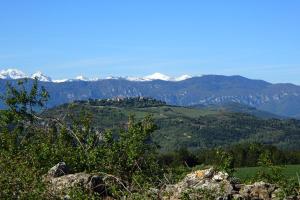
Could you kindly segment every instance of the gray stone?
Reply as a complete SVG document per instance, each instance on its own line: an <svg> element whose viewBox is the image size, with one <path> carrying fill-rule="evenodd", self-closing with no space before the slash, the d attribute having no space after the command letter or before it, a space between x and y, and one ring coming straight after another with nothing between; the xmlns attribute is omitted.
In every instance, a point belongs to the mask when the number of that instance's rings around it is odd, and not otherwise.
<svg viewBox="0 0 300 200"><path fill-rule="evenodd" d="M69 172L68 168L64 162L60 162L62 163L59 163L53 167L48 171L47 175L44 176L44 180L47 184L48 191L54 196L60 197L62 199L69 199L69 195L68 195L71 190L75 188L80 188L91 192L95 192L100 194L104 196L107 196L106 191L106 187L105 182L104 182L102 177L96 174L81 173L69 174Z"/></svg>
<svg viewBox="0 0 300 200"><path fill-rule="evenodd" d="M224 172L219 172L215 174L212 178L212 180L217 181L221 181L229 179L228 178L228 174Z"/></svg>
<svg viewBox="0 0 300 200"><path fill-rule="evenodd" d="M94 192L101 193L99 194L105 193L105 184L100 176L88 174L86 173L76 173L74 174L69 174L64 176L48 178L48 188L51 193L58 196L67 195L70 191L73 187L74 188L78 187L89 191Z"/></svg>
<svg viewBox="0 0 300 200"><path fill-rule="evenodd" d="M181 181L176 184L172 185L168 185L162 193L168 195L160 195L164 198L161 199L172 200L178 200L182 198L182 194L187 195L191 199L220 199L224 200L228 199L245 200L273 200L281 199L277 196L281 190L276 187L276 185L263 182L258 182L248 185L240 184L239 181L232 181L232 177L229 177L227 173L215 171L215 170L211 168L209 169L196 171L189 174ZM291 199L300 199L297 197L293 197L289 198L286 198L286 200Z"/></svg>
<svg viewBox="0 0 300 200"><path fill-rule="evenodd" d="M57 164L48 171L47 176L50 177L58 177L66 175L69 173L69 170L65 163L66 162L60 162Z"/></svg>

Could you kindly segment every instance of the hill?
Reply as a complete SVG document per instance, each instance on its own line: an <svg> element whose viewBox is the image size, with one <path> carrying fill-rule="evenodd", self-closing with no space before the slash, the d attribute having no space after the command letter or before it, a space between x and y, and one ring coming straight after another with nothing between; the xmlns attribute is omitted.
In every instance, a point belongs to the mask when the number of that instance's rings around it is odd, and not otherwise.
<svg viewBox="0 0 300 200"><path fill-rule="evenodd" d="M280 116L266 111L259 110L254 107L253 107L238 103L233 102L230 102L221 104L201 105L197 105L189 106L192 108L207 109L211 110L228 112L237 113L244 113L256 116L257 117L265 119L269 119L273 118L278 119L283 119L287 117Z"/></svg>
<svg viewBox="0 0 300 200"><path fill-rule="evenodd" d="M78 101L70 104L65 104L48 110L43 114L46 116L54 116L68 121L72 120L70 116L80 116L80 113L85 112L91 113L93 117L92 123L93 127L99 130L100 132L107 128L115 130L126 127L126 123L129 116L133 114L140 119L148 114L152 114L159 129L155 133L154 137L156 142L161 146L163 151L178 149L185 146L189 149L210 148L230 145L243 142L257 142L274 145L283 149L299 149L300 145L300 121L289 119L285 120L275 119L267 119L259 118L249 114L232 112L224 110L205 108L200 109L196 108L167 105L160 101L150 100L143 98L127 99L103 100Z"/></svg>

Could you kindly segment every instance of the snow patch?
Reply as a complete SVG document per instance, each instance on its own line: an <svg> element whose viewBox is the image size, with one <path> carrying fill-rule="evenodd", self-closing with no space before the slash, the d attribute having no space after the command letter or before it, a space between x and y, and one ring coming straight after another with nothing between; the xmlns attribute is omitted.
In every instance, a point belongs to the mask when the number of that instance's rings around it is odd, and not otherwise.
<svg viewBox="0 0 300 200"><path fill-rule="evenodd" d="M36 78L40 81L46 82L50 82L53 80L48 76L44 75L42 72L39 71L31 75L31 78L34 79Z"/></svg>
<svg viewBox="0 0 300 200"><path fill-rule="evenodd" d="M27 75L23 72L17 69L9 69L5 70L1 70L0 73L0 78L3 79L18 79L27 78Z"/></svg>
<svg viewBox="0 0 300 200"><path fill-rule="evenodd" d="M51 77L47 76L41 72L39 71L31 75L30 77L21 71L17 69L9 69L5 70L1 70L0 73L0 79L15 79L28 78L32 78L32 79L36 78L40 81L49 82L62 83L62 82L83 81L95 81L111 79L118 80L139 81L152 81L156 80L169 81L182 81L193 77L188 75L184 75L177 77L171 77L161 73L157 72L153 74L147 76L141 77L130 77L132 76L125 77L111 76L104 78L93 78L91 79L81 75L71 79L57 79L53 80Z"/></svg>

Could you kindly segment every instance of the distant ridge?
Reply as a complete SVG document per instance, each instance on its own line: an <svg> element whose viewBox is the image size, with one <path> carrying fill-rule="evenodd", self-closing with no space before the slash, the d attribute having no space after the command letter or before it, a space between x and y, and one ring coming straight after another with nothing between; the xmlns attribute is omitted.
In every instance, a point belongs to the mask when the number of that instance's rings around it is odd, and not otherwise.
<svg viewBox="0 0 300 200"><path fill-rule="evenodd" d="M47 106L51 107L65 103L72 102L76 100L99 99L104 99L118 97L151 97L165 102L172 105L190 106L197 105L223 105L229 103L236 103L244 105L279 116L296 118L300 118L300 86L289 84L274 84L261 80L254 80L239 76L205 75L198 77L192 77L186 76L182 79L174 81L175 79L160 74L142 79L135 79L127 77L112 77L104 79L98 79L90 80L84 77L77 77L77 79L72 79L58 82L40 73L38 79L41 80L40 84L44 86L50 93L51 97ZM11 71L1 71L0 76L0 94L5 92L5 84L8 80L14 83L16 78L28 77L18 71L9 70Z"/></svg>

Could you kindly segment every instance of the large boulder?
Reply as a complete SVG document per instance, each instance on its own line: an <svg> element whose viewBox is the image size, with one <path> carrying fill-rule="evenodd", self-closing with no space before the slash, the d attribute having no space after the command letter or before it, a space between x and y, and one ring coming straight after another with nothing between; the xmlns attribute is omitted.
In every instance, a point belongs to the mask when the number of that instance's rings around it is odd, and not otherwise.
<svg viewBox="0 0 300 200"><path fill-rule="evenodd" d="M272 194L277 188L276 186L268 183L262 182L257 182L251 185L246 185L242 187L239 193L241 194L239 195L245 199L256 199L267 200L271 200L272 198Z"/></svg>
<svg viewBox="0 0 300 200"><path fill-rule="evenodd" d="M218 172L212 168L208 168L210 169L200 170L196 171L187 175L183 180L178 183L174 185L168 185L162 193L163 199L178 200L186 197L188 199L209 199L213 198L218 199L229 199L229 197L233 192L234 189L230 182L228 174L224 172Z"/></svg>
<svg viewBox="0 0 300 200"><path fill-rule="evenodd" d="M105 185L100 176L84 173L74 173L76 174L71 174L54 178L49 179L48 184L49 182L49 188L53 193L60 194L67 194L71 189L76 187L80 187L89 191L98 192L96 193L101 193L105 191Z"/></svg>
<svg viewBox="0 0 300 200"><path fill-rule="evenodd" d="M91 192L95 192L101 194L105 194L106 190L105 184L102 177L96 174L90 174L82 172L83 173L68 174L68 169L65 163L58 163L58 164L51 168L48 172L44 179L48 186L48 191L54 196L62 197L63 198L70 193L71 190L76 188L80 188L87 191Z"/></svg>
<svg viewBox="0 0 300 200"><path fill-rule="evenodd" d="M160 195L162 199L175 200L183 199L202 200L214 199L221 200L229 200L233 199L244 200L267 200L280 199L275 197L278 196L278 187L275 185L263 182L257 182L250 185L245 185L240 183L236 178L230 177L227 173L218 171L212 168L196 171L189 174L181 181L176 184L172 185L167 185Z"/></svg>

